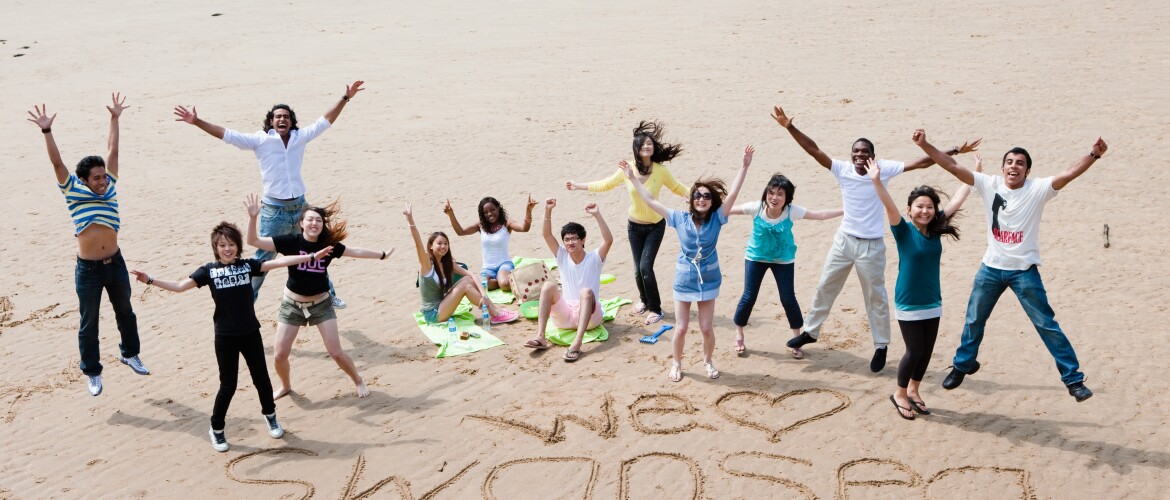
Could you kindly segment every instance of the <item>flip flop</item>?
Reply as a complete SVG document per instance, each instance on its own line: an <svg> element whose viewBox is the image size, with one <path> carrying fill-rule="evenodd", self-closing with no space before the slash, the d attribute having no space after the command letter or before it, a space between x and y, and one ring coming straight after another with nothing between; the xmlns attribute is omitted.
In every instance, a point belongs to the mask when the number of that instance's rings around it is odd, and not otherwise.
<svg viewBox="0 0 1170 500"><path fill-rule="evenodd" d="M925 403L921 401L916 401L907 397L911 407L916 413L924 415L931 415L931 410L927 409Z"/></svg>
<svg viewBox="0 0 1170 500"><path fill-rule="evenodd" d="M914 412L910 408L906 408L899 405L893 395L889 395L889 399L897 409L900 417L906 420L914 420L915 416ZM908 415L902 411L909 413L909 417Z"/></svg>
<svg viewBox="0 0 1170 500"><path fill-rule="evenodd" d="M646 312L647 308L646 304L641 302L640 302L635 305L633 312L636 314L642 314Z"/></svg>
<svg viewBox="0 0 1170 500"><path fill-rule="evenodd" d="M531 339L524 343L524 347L539 350L548 350L551 346L546 343L543 343L534 339Z"/></svg>
<svg viewBox="0 0 1170 500"><path fill-rule="evenodd" d="M571 363L576 361L580 358L581 354L581 350L567 350L563 357L564 361Z"/></svg>
<svg viewBox="0 0 1170 500"><path fill-rule="evenodd" d="M672 365L670 370L668 374L668 378L673 382L678 382L682 380L681 365L675 361Z"/></svg>
<svg viewBox="0 0 1170 500"><path fill-rule="evenodd" d="M720 373L714 366L712 362L706 362L705 367L709 378L713 380L720 378Z"/></svg>
<svg viewBox="0 0 1170 500"><path fill-rule="evenodd" d="M805 355L804 351L800 348L791 348L790 351L792 355L795 359L802 359Z"/></svg>
<svg viewBox="0 0 1170 500"><path fill-rule="evenodd" d="M742 357L746 355L746 351L745 340L741 338L736 340L735 345L735 350L736 354Z"/></svg>
<svg viewBox="0 0 1170 500"><path fill-rule="evenodd" d="M663 315L659 313L655 313L651 312L652 313L648 314L644 321L645 325L650 325L658 322L662 320Z"/></svg>

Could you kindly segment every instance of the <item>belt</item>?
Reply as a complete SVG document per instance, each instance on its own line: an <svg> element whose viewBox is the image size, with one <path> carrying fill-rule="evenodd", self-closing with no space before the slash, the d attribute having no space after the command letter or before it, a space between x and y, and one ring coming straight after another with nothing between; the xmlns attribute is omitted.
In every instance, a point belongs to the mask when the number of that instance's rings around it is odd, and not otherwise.
<svg viewBox="0 0 1170 500"><path fill-rule="evenodd" d="M872 241L873 240L881 240L884 238L880 236L878 237L870 238L860 237L848 234L849 233L842 233L851 238L858 240Z"/></svg>
<svg viewBox="0 0 1170 500"><path fill-rule="evenodd" d="M315 301L309 302L305 302L297 301L290 297L286 293L283 297L283 300L296 307L300 308L306 319L310 317L309 307L315 306L332 297L327 293Z"/></svg>
<svg viewBox="0 0 1170 500"><path fill-rule="evenodd" d="M95 260L85 259L78 257L78 260L81 261L96 264L101 264L106 265L112 263L120 254L120 249L108 258Z"/></svg>

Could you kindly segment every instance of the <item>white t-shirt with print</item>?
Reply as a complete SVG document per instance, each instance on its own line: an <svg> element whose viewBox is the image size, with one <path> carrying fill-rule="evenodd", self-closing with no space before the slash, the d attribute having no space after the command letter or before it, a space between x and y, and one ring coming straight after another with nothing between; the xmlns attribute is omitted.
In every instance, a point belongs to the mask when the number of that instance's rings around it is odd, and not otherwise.
<svg viewBox="0 0 1170 500"><path fill-rule="evenodd" d="M556 259L561 276L563 299L575 304L579 302L581 289L587 287L591 289L596 299L600 302L600 278L603 262L597 249L587 252L580 263L575 263L570 255L563 246L559 246Z"/></svg>
<svg viewBox="0 0 1170 500"><path fill-rule="evenodd" d="M1052 186L1053 177L1025 180L1023 187L1014 190L1006 187L1003 176L993 176L975 172L973 189L984 201L988 227L988 245L982 261L987 266L1004 270L1026 270L1032 266L1041 264L1039 249L1039 227L1045 204L1059 193Z"/></svg>
<svg viewBox="0 0 1170 500"><path fill-rule="evenodd" d="M844 217L840 228L845 234L859 238L872 239L883 237L888 224L884 207L879 199L868 175L857 173L853 164L833 159L830 167L840 187L844 211ZM890 160L877 160L881 171L880 178L883 185L887 185L890 179L904 172L904 163Z"/></svg>
<svg viewBox="0 0 1170 500"><path fill-rule="evenodd" d="M807 210L803 207L795 204L790 204L783 210L778 218L773 219L768 217L766 211L759 212L763 202L757 200L741 204L736 207L746 215L754 217L757 213L767 222L774 225L785 219L787 215L785 212L791 212L791 219L794 221L803 219Z"/></svg>

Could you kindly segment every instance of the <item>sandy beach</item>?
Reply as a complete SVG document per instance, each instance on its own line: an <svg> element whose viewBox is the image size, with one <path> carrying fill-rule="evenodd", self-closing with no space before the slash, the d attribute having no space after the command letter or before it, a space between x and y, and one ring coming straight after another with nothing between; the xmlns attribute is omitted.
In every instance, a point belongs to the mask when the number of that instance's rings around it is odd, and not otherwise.
<svg viewBox="0 0 1170 500"><path fill-rule="evenodd" d="M1144 165L1169 144L1170 8L1159 2L1014 2L933 3L763 2L386 2L250 4L237 2L65 2L6 2L0 25L0 127L13 181L0 199L7 215L0 320L0 498L163 498L220 496L270 498L1161 498L1170 479L1168 336L1170 218L1159 212L1170 174ZM889 365L877 375L867 369L873 348L858 280L850 277L816 343L797 361L783 345L791 335L771 278L766 278L747 332L748 356L735 356L732 315L742 290L750 217L733 217L719 239L723 286L715 307L717 381L706 379L697 322L691 321L681 383L669 382L670 333L652 346L637 341L653 331L626 305L608 325L608 341L586 344L579 363L562 362L563 348L534 352L522 346L537 326L526 320L492 329L507 345L442 360L415 324L417 261L401 208L411 201L420 231L447 231L455 259L479 268L479 237L455 237L441 205L449 198L461 220L472 221L478 200L493 195L516 217L528 196L558 199L553 226L577 219L599 243L586 203L598 203L616 239L604 269L618 278L600 289L602 297L638 298L626 230L627 196L622 188L604 193L565 190L565 181L602 180L630 155L630 132L640 120L660 120L684 152L668 166L686 186L703 175L733 179L746 144L757 149L740 201L756 200L774 171L793 179L796 203L815 210L841 207L838 184L768 116L780 104L827 154L846 160L853 139L869 137L881 158L910 161L923 156L910 134L921 127L940 148L981 137L986 170L998 172L1002 152L1023 145L1033 157L1032 178L1055 175L1104 136L1110 153L1047 205L1041 229L1042 274L1057 318L1074 346L1095 397L1079 404L1069 397L1051 358L1014 296L1005 293L991 318L979 357L983 368L952 392L940 388L959 342L967 299L987 241L982 201L973 195L959 221L963 239L944 242L942 327L922 392L934 414L904 422L888 403L903 343L894 323ZM273 103L289 103L304 126L322 114L359 78L367 83L333 126L306 149L304 175L311 204L340 198L354 247L397 249L387 260L338 259L329 272L348 308L338 311L341 339L373 393L363 400L329 357L315 328L302 329L291 355L294 395L276 401L287 435L276 441L268 437L250 378L243 372L226 422L231 451L218 454L208 446L208 420L218 385L209 294L203 288L179 295L133 283L133 301L149 376L137 376L119 362L113 310L103 298L101 328L104 393L91 398L78 367L74 232L39 132L24 112L43 102L57 117L52 129L69 169L83 156L105 152L110 92L122 92L131 107L121 117L120 246L130 268L178 280L212 259L206 235L222 219L246 226L245 196L262 190L256 158L173 118L172 107L196 105L201 118L235 130L255 132ZM806 312L839 220L796 222L796 294ZM256 304L273 376L271 346L285 271L272 272ZM921 183L952 193L961 183L939 167L898 176L889 186L896 202ZM676 323L670 289L679 238L668 228L656 267L668 325ZM546 258L538 208L532 232L512 235L513 255ZM887 231L887 290L893 295L898 255ZM662 203L683 210L685 201L663 190Z"/></svg>

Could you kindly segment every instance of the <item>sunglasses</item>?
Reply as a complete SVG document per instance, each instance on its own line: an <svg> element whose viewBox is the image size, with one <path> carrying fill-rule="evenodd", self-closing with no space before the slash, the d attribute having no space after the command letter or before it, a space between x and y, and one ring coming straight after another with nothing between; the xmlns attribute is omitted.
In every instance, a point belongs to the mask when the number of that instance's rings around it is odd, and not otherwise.
<svg viewBox="0 0 1170 500"><path fill-rule="evenodd" d="M692 199L695 200L703 199L706 200L712 200L712 193L708 192L700 192L696 191L692 193Z"/></svg>

